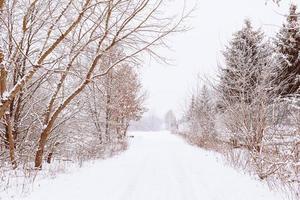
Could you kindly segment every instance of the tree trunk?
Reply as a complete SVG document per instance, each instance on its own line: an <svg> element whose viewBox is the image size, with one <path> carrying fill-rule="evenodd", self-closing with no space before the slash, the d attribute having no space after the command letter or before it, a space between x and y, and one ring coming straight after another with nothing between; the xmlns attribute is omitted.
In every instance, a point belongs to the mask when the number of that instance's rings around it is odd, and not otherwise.
<svg viewBox="0 0 300 200"><path fill-rule="evenodd" d="M17 164L15 158L15 145L13 133L13 128L11 120L11 116L10 112L6 112L5 115L5 121L6 137L5 146L8 147L9 151L9 153L10 159L14 170L17 166ZM4 58L4 56L2 52L0 52L0 91L1 99L6 98L4 95L5 90L6 92L6 87L7 71L2 63Z"/></svg>
<svg viewBox="0 0 300 200"><path fill-rule="evenodd" d="M3 55L0 51L0 93L2 98L3 96L3 94L6 90L6 85L7 71L2 63L3 57L2 59Z"/></svg>
<svg viewBox="0 0 300 200"><path fill-rule="evenodd" d="M40 169L42 169L42 164L44 151L48 136L48 134L50 130L50 128L48 127L42 132L38 145L38 149L36 153L35 160L35 168Z"/></svg>
<svg viewBox="0 0 300 200"><path fill-rule="evenodd" d="M300 142L298 142L299 143L296 143L294 152L295 156L294 154L294 160L296 164L300 159ZM300 172L300 166L298 166L300 165L296 166L296 173L299 174Z"/></svg>
<svg viewBox="0 0 300 200"><path fill-rule="evenodd" d="M6 125L6 131L8 143L9 149L9 151L10 159L14 170L15 169L17 168L17 164L15 158L15 146L13 132L11 120L10 115L10 113L7 113L5 117Z"/></svg>
<svg viewBox="0 0 300 200"><path fill-rule="evenodd" d="M111 119L111 107L110 109L111 103L111 95L112 77L112 73L111 71L107 74L106 83L107 90L106 99L106 109L105 114L106 112L105 131L106 143L110 142L110 138L109 136L110 132L110 128L109 124Z"/></svg>
<svg viewBox="0 0 300 200"><path fill-rule="evenodd" d="M125 138L126 137L129 126L129 122L128 124L127 122L123 133L123 138Z"/></svg>
<svg viewBox="0 0 300 200"><path fill-rule="evenodd" d="M110 119L109 114L109 110L108 106L109 107L107 103L106 107L106 111L105 126L105 141L106 143L109 142L109 121ZM106 102L109 103L109 101Z"/></svg>
<svg viewBox="0 0 300 200"><path fill-rule="evenodd" d="M0 0L0 10L1 12L3 8L5 3L5 0Z"/></svg>
<svg viewBox="0 0 300 200"><path fill-rule="evenodd" d="M109 94L107 95L106 104L106 112L105 127L105 137L107 144L110 141L109 136L109 135L110 129L109 131L110 125L109 127L110 119L110 106L111 98Z"/></svg>
<svg viewBox="0 0 300 200"><path fill-rule="evenodd" d="M50 164L52 160L54 152L56 148L60 143L58 142L56 142L52 148L50 152L47 157L47 163Z"/></svg>

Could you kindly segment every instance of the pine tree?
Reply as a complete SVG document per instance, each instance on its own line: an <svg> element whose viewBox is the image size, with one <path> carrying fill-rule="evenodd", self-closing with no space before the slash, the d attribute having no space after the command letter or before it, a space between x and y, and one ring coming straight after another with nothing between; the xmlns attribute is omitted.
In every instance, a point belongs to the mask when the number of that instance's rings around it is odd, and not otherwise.
<svg viewBox="0 0 300 200"><path fill-rule="evenodd" d="M187 111L185 115L186 121L187 121L189 125L189 129L190 129L192 133L196 132L198 128L197 124L197 120L196 115L197 111L196 104L196 100L194 95L193 94Z"/></svg>
<svg viewBox="0 0 300 200"><path fill-rule="evenodd" d="M195 105L197 112L201 112L203 116L204 115L207 116L212 112L213 106L211 102L210 96L209 93L207 86L204 85L201 90L199 94L197 96L196 100Z"/></svg>
<svg viewBox="0 0 300 200"><path fill-rule="evenodd" d="M275 76L274 81L277 94L281 96L285 96L295 94L300 94L300 28L299 13L297 13L297 6L293 4L290 7L290 11L287 17L287 21L282 27L276 37L275 43L276 47L276 53L278 60L278 65L275 70Z"/></svg>
<svg viewBox="0 0 300 200"><path fill-rule="evenodd" d="M268 62L268 45L264 41L264 34L260 29L254 30L249 20L245 20L245 26L239 31L234 34L233 38L223 53L225 59L225 63L226 67L222 69L220 79L221 81L219 87L222 100L222 104L227 104L220 107L223 107L240 102L241 103L251 103L253 98L255 98L254 92L256 87L260 83L262 79L261 75L264 68Z"/></svg>
<svg viewBox="0 0 300 200"><path fill-rule="evenodd" d="M209 138L210 136L214 134L214 123L215 119L214 110L214 104L212 103L210 93L207 87L204 85L201 90L197 90L196 92L192 97L191 102L187 111L187 121L189 125L189 131L195 135L197 136Z"/></svg>
<svg viewBox="0 0 300 200"><path fill-rule="evenodd" d="M202 136L209 137L209 136L214 134L214 111L213 104L211 101L210 93L209 92L208 88L204 85L201 90L199 95L197 96L196 103L196 116L199 127L201 131Z"/></svg>

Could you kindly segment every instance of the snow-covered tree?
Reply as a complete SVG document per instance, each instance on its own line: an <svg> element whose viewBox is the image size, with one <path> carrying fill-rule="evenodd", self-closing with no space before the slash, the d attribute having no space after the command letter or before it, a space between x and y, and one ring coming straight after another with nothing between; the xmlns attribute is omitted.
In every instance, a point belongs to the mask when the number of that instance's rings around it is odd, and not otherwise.
<svg viewBox="0 0 300 200"><path fill-rule="evenodd" d="M254 30L249 20L245 20L245 25L240 31L236 32L230 44L223 53L224 54L226 67L221 71L220 78L220 83L217 88L219 97L219 104L222 108L224 122L229 132L230 132L229 137L235 145L239 143L252 151L260 152L261 147L267 126L266 125L269 109L270 98L269 93L271 86L270 82L271 70L271 66L273 65L272 56L272 49L269 44L265 41L263 32L260 30Z"/></svg>
<svg viewBox="0 0 300 200"><path fill-rule="evenodd" d="M215 106L212 100L211 94L208 88L204 85L201 89L197 89L192 96L190 104L188 109L186 112L185 116L188 126L188 131L191 136L195 138L195 139L199 145L202 145L213 138L212 136L215 134Z"/></svg>
<svg viewBox="0 0 300 200"><path fill-rule="evenodd" d="M197 120L199 124L200 132L204 137L210 137L214 135L215 129L214 125L215 121L215 110L214 105L212 102L211 95L207 87L207 86L204 85L201 90L196 99L195 105L197 113L195 115L197 116Z"/></svg>
<svg viewBox="0 0 300 200"><path fill-rule="evenodd" d="M189 104L188 102L188 107L185 113L183 121L186 121L188 123L188 127L190 131L192 134L196 134L196 132L199 128L198 126L197 117L196 112L197 114L196 100L197 92L196 94L194 93L191 98Z"/></svg>
<svg viewBox="0 0 300 200"><path fill-rule="evenodd" d="M56 1L48 0L36 0L32 1L0 1L0 56L2 92L0 106L0 148L6 148L0 162L7 163L7 158L11 157L12 164L14 160L21 162L35 161L35 166L40 169L48 153L53 155L52 150L64 146L73 147L65 144L70 138L67 134L75 134L78 142L84 137L77 131L85 132L90 131L91 127L83 127L82 117L87 117L85 110L80 110L86 106L82 100L88 87L101 78L99 89L103 89L106 102L101 104L109 117L108 122L116 121L123 135L128 126L129 121L138 119L143 111L140 109L143 101L137 95L140 85L137 74L134 70L129 69L138 65L141 60L139 56L143 52L156 57L157 55L152 47L164 44L164 38L171 33L179 30L185 15L170 18L161 12L163 5L162 0L139 0L135 1L127 0L115 1L111 0L101 2L94 0L77 1L73 0ZM120 56L108 63L103 62L112 58L111 53L114 48L119 48L123 50ZM103 114L103 110L97 110L98 114ZM104 81L111 82L110 88ZM74 130L73 126L79 129Z"/></svg>
<svg viewBox="0 0 300 200"><path fill-rule="evenodd" d="M222 97L229 105L240 102L250 103L255 97L253 93L257 85L261 80L261 74L263 69L266 65L268 61L268 46L264 40L264 33L260 30L254 30L249 20L246 20L243 28L239 32L234 33L233 38L230 42L223 53L225 60L225 66L222 70L220 76L221 81L219 85ZM226 107L226 105L221 105L222 107Z"/></svg>
<svg viewBox="0 0 300 200"><path fill-rule="evenodd" d="M274 82L274 87L278 95L283 96L291 95L296 94L300 94L300 26L299 13L297 11L297 6L291 3L289 13L287 17L286 24L285 22L276 37L275 41L276 51L276 56L279 62L275 65Z"/></svg>

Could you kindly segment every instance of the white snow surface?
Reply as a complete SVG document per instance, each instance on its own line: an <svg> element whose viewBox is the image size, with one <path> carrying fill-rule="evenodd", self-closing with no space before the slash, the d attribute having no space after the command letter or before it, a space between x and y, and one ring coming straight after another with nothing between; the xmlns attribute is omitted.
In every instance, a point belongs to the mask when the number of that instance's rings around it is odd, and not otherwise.
<svg viewBox="0 0 300 200"><path fill-rule="evenodd" d="M97 200L101 199L106 200L280 200L285 199L278 194L271 192L266 185L244 174L238 172L234 169L224 164L215 153L206 151L188 144L181 138L166 131L158 132L134 132L130 133L135 137L130 139L130 146L128 150L115 157L104 160L100 160L90 165L81 168L69 174L64 174L59 176L55 179L41 181L34 189L32 193L23 200L27 200Z"/></svg>

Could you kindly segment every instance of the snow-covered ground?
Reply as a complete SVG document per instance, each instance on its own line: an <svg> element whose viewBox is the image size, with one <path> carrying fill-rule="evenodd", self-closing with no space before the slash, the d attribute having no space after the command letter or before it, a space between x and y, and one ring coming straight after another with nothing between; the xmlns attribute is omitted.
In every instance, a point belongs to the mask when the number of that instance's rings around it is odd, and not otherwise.
<svg viewBox="0 0 300 200"><path fill-rule="evenodd" d="M98 161L90 165L79 169L75 172L58 176L56 179L46 180L40 181L31 194L24 199L28 200L97 200L101 199L106 200L278 200L284 199L268 190L267 186L246 175L240 173L222 163L221 159L217 159L218 156L214 154L189 145L179 137L166 131L159 132L138 132L130 133L135 136L131 140L129 150L119 155L109 159Z"/></svg>

